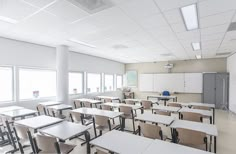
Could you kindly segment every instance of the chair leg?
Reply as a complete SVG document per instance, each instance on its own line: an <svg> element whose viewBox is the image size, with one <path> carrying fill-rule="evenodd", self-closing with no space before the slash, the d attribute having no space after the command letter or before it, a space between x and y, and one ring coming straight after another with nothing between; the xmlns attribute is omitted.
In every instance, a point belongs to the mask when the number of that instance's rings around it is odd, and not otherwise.
<svg viewBox="0 0 236 154"><path fill-rule="evenodd" d="M58 142L55 142L54 145L56 149L57 153L57 154L61 154L60 148Z"/></svg>
<svg viewBox="0 0 236 154"><path fill-rule="evenodd" d="M134 118L132 118L133 124L133 131L135 134L135 122Z"/></svg>
<svg viewBox="0 0 236 154"><path fill-rule="evenodd" d="M97 137L96 127L95 120L93 117L93 124L95 137Z"/></svg>

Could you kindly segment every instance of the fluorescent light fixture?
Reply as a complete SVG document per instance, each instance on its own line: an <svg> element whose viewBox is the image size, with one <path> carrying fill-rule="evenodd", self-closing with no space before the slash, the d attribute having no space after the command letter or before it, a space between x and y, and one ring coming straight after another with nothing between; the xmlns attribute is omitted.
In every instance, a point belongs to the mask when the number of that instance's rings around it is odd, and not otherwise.
<svg viewBox="0 0 236 154"><path fill-rule="evenodd" d="M201 59L203 57L200 55L196 55L197 60L198 59Z"/></svg>
<svg viewBox="0 0 236 154"><path fill-rule="evenodd" d="M18 22L18 21L11 18L6 17L2 16L0 16L0 20L8 23L15 24Z"/></svg>
<svg viewBox="0 0 236 154"><path fill-rule="evenodd" d="M68 41L79 44L85 46L92 48L96 48L96 46L83 42L72 38L68 40Z"/></svg>
<svg viewBox="0 0 236 154"><path fill-rule="evenodd" d="M201 46L199 42L194 42L196 43L192 43L192 47L194 51L200 50L201 48Z"/></svg>
<svg viewBox="0 0 236 154"><path fill-rule="evenodd" d="M196 4L191 4L193 5L190 5L183 7L180 9L184 20L185 25L187 29L187 30L191 30L198 29L199 26L198 21L197 8Z"/></svg>

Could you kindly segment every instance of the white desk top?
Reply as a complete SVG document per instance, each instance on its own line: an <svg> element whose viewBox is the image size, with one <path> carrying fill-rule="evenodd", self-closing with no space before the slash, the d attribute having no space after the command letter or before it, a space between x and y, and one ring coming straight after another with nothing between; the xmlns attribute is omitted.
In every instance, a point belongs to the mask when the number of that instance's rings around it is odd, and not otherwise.
<svg viewBox="0 0 236 154"><path fill-rule="evenodd" d="M162 115L151 114L147 114L143 113L145 114L141 114L134 118L138 120L152 122L166 125L170 125L175 119L174 117Z"/></svg>
<svg viewBox="0 0 236 154"><path fill-rule="evenodd" d="M115 97L107 96L97 96L95 97L102 99L106 99L117 100L121 99L119 97Z"/></svg>
<svg viewBox="0 0 236 154"><path fill-rule="evenodd" d="M104 103L104 105L108 105L113 107L117 107L124 106L132 107L133 110L141 109L142 107L143 106L136 105L126 104L122 103L118 103L106 102L108 103Z"/></svg>
<svg viewBox="0 0 236 154"><path fill-rule="evenodd" d="M60 111L61 110L72 109L72 106L70 105L64 104L60 104L58 105L49 106L46 108L51 108L51 109Z"/></svg>
<svg viewBox="0 0 236 154"><path fill-rule="evenodd" d="M80 98L82 99L74 99L79 101L82 102L88 102L94 104L98 104L103 103L99 100L90 99L84 98Z"/></svg>
<svg viewBox="0 0 236 154"><path fill-rule="evenodd" d="M172 128L181 128L193 130L203 132L211 136L218 136L218 133L216 125L209 124L197 122L195 122L184 120L176 120L169 126Z"/></svg>
<svg viewBox="0 0 236 154"><path fill-rule="evenodd" d="M39 103L40 105L47 106L58 105L63 103L61 102L53 101L49 101L47 102L43 102Z"/></svg>
<svg viewBox="0 0 236 154"><path fill-rule="evenodd" d="M112 111L102 110L95 108L79 108L77 109L72 110L72 112L77 112L82 114L91 115L95 115L104 116L108 117L112 119L122 115L124 114L121 112L116 112Z"/></svg>
<svg viewBox="0 0 236 154"><path fill-rule="evenodd" d="M156 103L157 101L150 100L142 99L123 99L126 101L132 101L136 103L141 103L143 101L151 101L152 103Z"/></svg>
<svg viewBox="0 0 236 154"><path fill-rule="evenodd" d="M160 151L161 154L214 154L206 151L205 151L189 147L181 145L168 142L159 140L155 140L145 151L145 152L141 154L157 154L157 151Z"/></svg>
<svg viewBox="0 0 236 154"><path fill-rule="evenodd" d="M177 112L182 108L177 107L167 106L159 105L151 108L154 110L159 110L173 112Z"/></svg>
<svg viewBox="0 0 236 154"><path fill-rule="evenodd" d="M211 117L212 115L212 111L203 110L197 109L192 109L185 107L181 108L178 112L185 112L198 113L204 116Z"/></svg>
<svg viewBox="0 0 236 154"><path fill-rule="evenodd" d="M34 117L21 120L17 121L15 121L15 124L17 124L25 126L29 128L36 129L37 129L49 126L50 125L52 125L63 121L63 119L56 118L48 116L42 115L40 116Z"/></svg>
<svg viewBox="0 0 236 154"><path fill-rule="evenodd" d="M15 106L9 106L7 107L2 107L0 108L0 112L12 111L15 110L22 109L25 107Z"/></svg>
<svg viewBox="0 0 236 154"><path fill-rule="evenodd" d="M10 111L2 112L1 114L8 117L12 118L21 117L29 115L33 115L37 113L37 111L23 108L23 109L14 110Z"/></svg>
<svg viewBox="0 0 236 154"><path fill-rule="evenodd" d="M143 153L154 140L136 135L125 132L117 131L118 130L115 130L108 132L101 136L91 141L90 140L90 144L106 149L116 153L123 154L139 154Z"/></svg>
<svg viewBox="0 0 236 154"><path fill-rule="evenodd" d="M169 96L157 95L151 95L147 97L157 98L166 99L173 99L178 97L173 95Z"/></svg>
<svg viewBox="0 0 236 154"><path fill-rule="evenodd" d="M76 124L71 122L64 121L60 123L43 129L40 129L39 132L45 134L55 137L64 141L68 139L72 138L86 131L92 127L90 126L85 126L80 124Z"/></svg>
<svg viewBox="0 0 236 154"><path fill-rule="evenodd" d="M200 102L189 102L191 103L187 103L191 106L201 106L206 107L215 108L215 104L199 103Z"/></svg>

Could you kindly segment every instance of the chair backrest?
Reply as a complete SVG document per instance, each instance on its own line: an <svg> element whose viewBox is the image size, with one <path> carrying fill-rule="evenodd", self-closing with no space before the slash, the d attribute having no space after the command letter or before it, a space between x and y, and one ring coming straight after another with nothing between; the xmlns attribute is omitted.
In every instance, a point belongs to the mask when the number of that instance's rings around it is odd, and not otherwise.
<svg viewBox="0 0 236 154"><path fill-rule="evenodd" d="M132 114L132 107L126 106L121 106L123 105L119 106L119 111L124 113L124 115L128 115Z"/></svg>
<svg viewBox="0 0 236 154"><path fill-rule="evenodd" d="M169 116L171 116L171 112L159 110L155 110L155 114Z"/></svg>
<svg viewBox="0 0 236 154"><path fill-rule="evenodd" d="M84 101L82 103L84 107L91 108L92 108L92 104L90 102Z"/></svg>
<svg viewBox="0 0 236 154"><path fill-rule="evenodd" d="M20 140L28 140L29 138L28 139L28 134L27 134L29 130L28 128L20 125L16 125L14 126L16 135Z"/></svg>
<svg viewBox="0 0 236 154"><path fill-rule="evenodd" d="M183 120L187 120L197 122L202 122L202 115L198 113L186 112L181 112L181 119Z"/></svg>
<svg viewBox="0 0 236 154"><path fill-rule="evenodd" d="M102 104L101 107L102 110L106 110L111 111L112 109L110 105L108 105Z"/></svg>
<svg viewBox="0 0 236 154"><path fill-rule="evenodd" d="M170 102L166 105L168 106L175 107L182 107L181 104L176 103L178 102Z"/></svg>
<svg viewBox="0 0 236 154"><path fill-rule="evenodd" d="M103 127L108 126L108 122L109 118L105 116L103 116L95 115L95 123L98 125Z"/></svg>
<svg viewBox="0 0 236 154"><path fill-rule="evenodd" d="M187 145L200 145L205 144L206 140L206 133L201 132L187 129L179 128L177 128L176 131L177 131L177 135L178 141L180 144Z"/></svg>
<svg viewBox="0 0 236 154"><path fill-rule="evenodd" d="M135 101L131 100L125 100L125 102L126 104L135 105Z"/></svg>
<svg viewBox="0 0 236 154"><path fill-rule="evenodd" d="M55 111L51 108L46 109L48 110L48 115L54 117L56 117L56 115Z"/></svg>
<svg viewBox="0 0 236 154"><path fill-rule="evenodd" d="M108 98L105 98L104 101L104 103L111 102L112 102L112 99Z"/></svg>
<svg viewBox="0 0 236 154"><path fill-rule="evenodd" d="M94 154L111 154L109 152L105 152L105 150L96 149L96 153Z"/></svg>
<svg viewBox="0 0 236 154"><path fill-rule="evenodd" d="M205 110L209 110L210 112L211 108L204 106L194 106L191 108L196 109Z"/></svg>
<svg viewBox="0 0 236 154"><path fill-rule="evenodd" d="M161 139L163 138L162 135L161 127L160 126L146 123L140 122L139 124L141 131L141 132L143 135L145 137L153 139Z"/></svg>
<svg viewBox="0 0 236 154"><path fill-rule="evenodd" d="M163 91L162 94L164 96L170 96L170 92L168 91Z"/></svg>
<svg viewBox="0 0 236 154"><path fill-rule="evenodd" d="M81 101L77 100L75 100L74 103L74 107L77 108L81 108L82 106Z"/></svg>
<svg viewBox="0 0 236 154"><path fill-rule="evenodd" d="M55 153L57 152L55 147L55 143L57 142L56 138L52 137L39 134L37 134L35 138L36 138L36 142L37 146L41 151L42 149L42 153Z"/></svg>
<svg viewBox="0 0 236 154"><path fill-rule="evenodd" d="M152 106L152 101L144 100L142 102L141 100L142 107L145 109L150 109Z"/></svg>
<svg viewBox="0 0 236 154"><path fill-rule="evenodd" d="M79 123L77 122L81 122L81 114L80 113L71 111L70 114L70 115L72 122Z"/></svg>
<svg viewBox="0 0 236 154"><path fill-rule="evenodd" d="M39 104L36 106L36 108L40 116L41 115L46 114L45 111L45 109L43 105Z"/></svg>

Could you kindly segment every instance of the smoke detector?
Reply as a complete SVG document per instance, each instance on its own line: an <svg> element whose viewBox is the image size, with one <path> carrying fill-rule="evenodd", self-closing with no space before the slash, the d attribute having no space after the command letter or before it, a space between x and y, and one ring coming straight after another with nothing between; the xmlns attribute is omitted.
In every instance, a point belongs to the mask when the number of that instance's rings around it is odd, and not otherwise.
<svg viewBox="0 0 236 154"><path fill-rule="evenodd" d="M91 14L102 11L103 10L107 9L113 6L112 2L109 0L66 0L68 1L74 5L82 9L90 14Z"/></svg>
<svg viewBox="0 0 236 154"><path fill-rule="evenodd" d="M169 63L165 65L164 68L168 69L172 69L174 66L174 64L171 64Z"/></svg>

